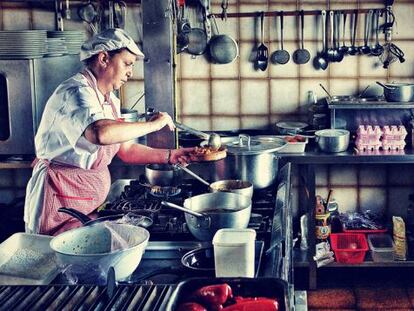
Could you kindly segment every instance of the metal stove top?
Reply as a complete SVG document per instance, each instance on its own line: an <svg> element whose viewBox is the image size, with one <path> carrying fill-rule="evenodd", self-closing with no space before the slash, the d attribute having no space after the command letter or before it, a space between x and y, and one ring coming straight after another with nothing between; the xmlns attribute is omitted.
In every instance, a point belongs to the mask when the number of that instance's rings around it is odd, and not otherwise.
<svg viewBox="0 0 414 311"><path fill-rule="evenodd" d="M140 176L140 179L122 179L118 180L112 184L107 200L109 203L99 212L103 215L118 213L130 213L139 214L151 217L154 222L152 226L148 228L151 234L151 240L155 241L172 240L179 241L194 240L186 225L184 213L161 205L162 200L168 201L179 205L183 205L185 199L199 194L208 193L208 188L204 185L194 179L185 179L177 186L180 190L178 194L170 196L168 193L164 196L155 196L150 193L150 189L145 185L146 181L145 176ZM275 205L275 189L268 189L266 190L255 191L252 200L252 212L249 227L256 230L257 238L264 241L270 231Z"/></svg>

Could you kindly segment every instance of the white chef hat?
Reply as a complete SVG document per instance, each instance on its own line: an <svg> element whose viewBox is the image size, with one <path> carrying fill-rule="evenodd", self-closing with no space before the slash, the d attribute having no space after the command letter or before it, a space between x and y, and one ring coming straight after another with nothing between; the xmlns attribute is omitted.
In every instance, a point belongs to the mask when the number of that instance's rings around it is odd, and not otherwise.
<svg viewBox="0 0 414 311"><path fill-rule="evenodd" d="M100 52L117 50L123 48L127 48L130 52L134 54L143 59L144 55L131 37L122 29L118 28L110 28L112 29L107 29L95 35L83 43L81 47L80 56L81 61L85 60Z"/></svg>

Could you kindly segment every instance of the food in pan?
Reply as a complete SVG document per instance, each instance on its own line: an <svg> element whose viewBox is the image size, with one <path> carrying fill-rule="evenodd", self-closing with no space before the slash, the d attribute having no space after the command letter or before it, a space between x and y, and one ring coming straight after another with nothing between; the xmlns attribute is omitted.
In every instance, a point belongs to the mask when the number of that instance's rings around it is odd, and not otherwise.
<svg viewBox="0 0 414 311"><path fill-rule="evenodd" d="M221 147L220 149L216 150L215 151L212 147L206 146L204 147L195 147L195 148L189 155L191 160L194 161L213 161L225 158L227 154L227 152L225 148Z"/></svg>
<svg viewBox="0 0 414 311"><path fill-rule="evenodd" d="M275 311L279 310L279 305L277 300L273 298L263 297L250 297L234 296L232 288L228 284L225 283L221 284L215 284L202 287L194 291L189 297L187 301L179 305L178 311L192 311L211 310L234 311L254 311L258 310L267 311Z"/></svg>

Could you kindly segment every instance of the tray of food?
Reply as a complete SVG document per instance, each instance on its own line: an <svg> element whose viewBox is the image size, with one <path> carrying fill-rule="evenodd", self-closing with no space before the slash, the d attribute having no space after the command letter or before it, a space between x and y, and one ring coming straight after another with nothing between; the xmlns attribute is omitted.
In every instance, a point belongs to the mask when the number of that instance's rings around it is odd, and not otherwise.
<svg viewBox="0 0 414 311"><path fill-rule="evenodd" d="M287 283L283 280L275 278L190 278L179 283L167 305L167 311L198 310L226 310L230 311L243 310L276 310L283 311L288 310L288 302Z"/></svg>
<svg viewBox="0 0 414 311"><path fill-rule="evenodd" d="M49 245L50 241L53 237L43 235L20 233L15 233L0 244L0 285L45 285L50 283L58 274L60 270L56 261L55 254Z"/></svg>
<svg viewBox="0 0 414 311"><path fill-rule="evenodd" d="M208 146L204 146L202 147L195 147L195 149L189 154L191 161L197 162L214 161L220 160L226 157L227 155L227 149L224 147L220 147L217 151L212 148Z"/></svg>

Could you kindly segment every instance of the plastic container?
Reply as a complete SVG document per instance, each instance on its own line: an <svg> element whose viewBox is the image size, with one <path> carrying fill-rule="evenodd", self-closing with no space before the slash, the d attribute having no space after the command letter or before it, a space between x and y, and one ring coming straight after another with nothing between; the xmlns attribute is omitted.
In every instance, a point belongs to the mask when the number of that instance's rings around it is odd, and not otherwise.
<svg viewBox="0 0 414 311"><path fill-rule="evenodd" d="M59 268L56 260L54 251L50 248L49 243L53 237L43 235L20 233L15 233L0 244L0 285L44 285L48 284L56 277L59 272Z"/></svg>
<svg viewBox="0 0 414 311"><path fill-rule="evenodd" d="M355 264L362 263L364 260L366 252L369 248L365 234L359 233L354 234L350 233L333 233L330 235L331 241L331 245L336 257L336 261L340 263Z"/></svg>
<svg viewBox="0 0 414 311"><path fill-rule="evenodd" d="M224 229L221 229L216 232L213 238L215 270L216 277L254 277L255 269L254 267L255 263L255 244L256 232L252 229L233 229L228 228Z"/></svg>
<svg viewBox="0 0 414 311"><path fill-rule="evenodd" d="M308 142L308 138L304 137L302 137L303 141L290 141L288 140L294 138L291 136L277 136L275 137L279 137L287 141L287 145L278 151L278 153L301 153L305 152L305 149Z"/></svg>
<svg viewBox="0 0 414 311"><path fill-rule="evenodd" d="M392 239L389 235L385 234L368 234L368 244L371 251L371 255L374 262L385 262L394 261L394 244Z"/></svg>
<svg viewBox="0 0 414 311"><path fill-rule="evenodd" d="M234 296L251 297L265 297L278 300L279 306L279 311L287 311L289 306L288 285L286 281L276 278L206 278L202 278L191 278L180 282L172 294L166 307L166 311L172 311L177 310L180 304L182 303L191 301L191 296L193 292L201 288L201 287L216 284L220 284L227 283L232 289Z"/></svg>

